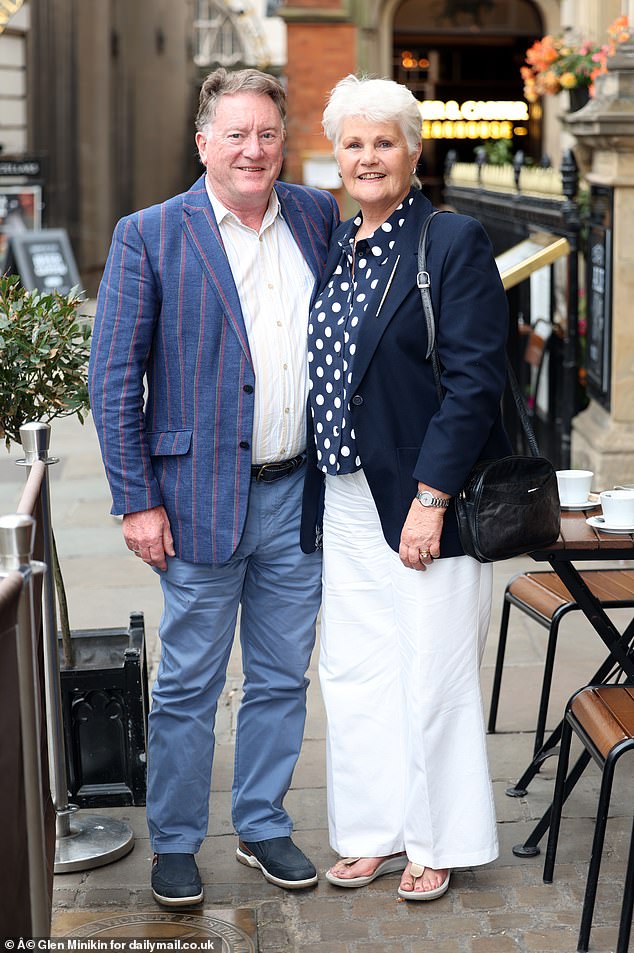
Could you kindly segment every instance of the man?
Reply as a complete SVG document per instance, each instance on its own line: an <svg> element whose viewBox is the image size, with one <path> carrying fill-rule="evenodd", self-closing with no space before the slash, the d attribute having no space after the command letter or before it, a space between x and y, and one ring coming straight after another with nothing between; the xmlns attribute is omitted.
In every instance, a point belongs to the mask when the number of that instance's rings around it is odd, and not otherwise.
<svg viewBox="0 0 634 953"><path fill-rule="evenodd" d="M240 605L244 690L237 726L232 816L239 839L237 860L262 871L268 881L289 889L316 883L316 869L291 840L292 821L282 806L301 746L305 716L306 673L313 644L320 593L320 558L301 554L299 543L300 501L305 463L306 329L310 299L326 259L330 235L339 219L332 195L276 181L283 160L285 95L277 80L252 68L230 74L221 68L208 76L201 89L196 142L205 173L188 192L118 222L99 293L89 373L92 408L113 499L113 513L122 514L125 544L160 575L165 604L160 629L162 652L149 722L147 815L153 852L152 889L158 903L176 907L202 901L203 889L195 858L207 831L216 706L224 681Z"/></svg>

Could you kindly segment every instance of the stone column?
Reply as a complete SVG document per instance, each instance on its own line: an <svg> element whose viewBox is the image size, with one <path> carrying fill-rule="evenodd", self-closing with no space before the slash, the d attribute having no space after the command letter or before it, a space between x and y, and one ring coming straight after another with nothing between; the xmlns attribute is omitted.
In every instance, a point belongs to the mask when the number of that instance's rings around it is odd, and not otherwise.
<svg viewBox="0 0 634 953"><path fill-rule="evenodd" d="M611 355L611 372L608 409L592 398L589 407L574 419L572 438L572 466L592 469L595 473L594 487L605 488L620 482L634 483L634 324L632 306L634 299L634 233L631 225L634 220L634 35L609 61L609 72L597 80L595 97L581 110L565 117L564 124L575 137L578 160L588 170L586 176L589 184L613 188L612 269L611 338L609 343ZM634 1L630 0L622 8L634 25Z"/></svg>

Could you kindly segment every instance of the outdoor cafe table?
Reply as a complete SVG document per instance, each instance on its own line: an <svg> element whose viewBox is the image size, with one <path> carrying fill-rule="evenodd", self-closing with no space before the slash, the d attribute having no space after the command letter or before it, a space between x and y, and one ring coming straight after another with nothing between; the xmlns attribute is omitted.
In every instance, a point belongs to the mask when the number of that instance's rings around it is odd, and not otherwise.
<svg viewBox="0 0 634 953"><path fill-rule="evenodd" d="M623 675L628 682L634 682L634 655L631 650L634 639L634 619L630 620L623 632L619 632L596 597L592 593L573 563L585 561L608 561L634 559L634 533L610 534L594 529L586 523L587 517L596 515L597 510L591 508L586 511L561 513L561 527L559 539L550 547L529 554L536 562L548 562L564 584L596 633L608 649L607 658L587 684L600 684L618 674ZM560 722L543 744L514 786L507 789L508 796L523 796L529 783L538 771L545 758L556 753L556 746L560 740L563 722ZM549 827L551 810L549 808L523 844L512 847L515 856L533 856L539 853L539 842ZM590 760L590 755L585 749L569 773L564 791L564 799L568 796Z"/></svg>

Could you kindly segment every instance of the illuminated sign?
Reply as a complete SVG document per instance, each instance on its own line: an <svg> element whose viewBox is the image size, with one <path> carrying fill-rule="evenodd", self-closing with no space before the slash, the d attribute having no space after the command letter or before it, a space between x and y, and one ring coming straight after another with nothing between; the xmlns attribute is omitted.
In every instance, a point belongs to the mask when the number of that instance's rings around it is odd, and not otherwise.
<svg viewBox="0 0 634 953"><path fill-rule="evenodd" d="M525 134L524 127L515 127L514 123L527 121L529 117L528 106L525 101L482 101L468 100L460 104L454 100L447 101L427 100L419 103L422 120L422 139L510 139L515 134Z"/></svg>

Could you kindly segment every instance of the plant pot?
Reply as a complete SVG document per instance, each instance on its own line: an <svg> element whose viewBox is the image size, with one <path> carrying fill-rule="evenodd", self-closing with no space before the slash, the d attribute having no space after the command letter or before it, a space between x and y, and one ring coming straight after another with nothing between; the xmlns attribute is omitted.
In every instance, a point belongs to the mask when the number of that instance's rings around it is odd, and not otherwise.
<svg viewBox="0 0 634 953"><path fill-rule="evenodd" d="M72 631L71 636L74 652L74 665L60 672L65 749L70 801L82 808L144 805L146 793L146 747L148 704L148 686L143 613L132 612L128 629L101 629Z"/></svg>
<svg viewBox="0 0 634 953"><path fill-rule="evenodd" d="M575 112L584 107L589 102L589 88L586 86L579 86L568 90L570 107L569 112Z"/></svg>

